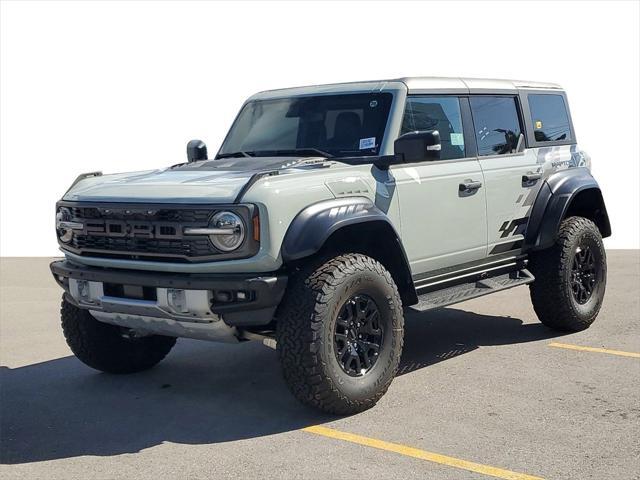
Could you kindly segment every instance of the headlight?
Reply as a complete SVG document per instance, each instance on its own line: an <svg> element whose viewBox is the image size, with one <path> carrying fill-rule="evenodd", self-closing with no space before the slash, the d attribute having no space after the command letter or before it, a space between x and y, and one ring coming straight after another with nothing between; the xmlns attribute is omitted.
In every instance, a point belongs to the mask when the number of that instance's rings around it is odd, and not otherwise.
<svg viewBox="0 0 640 480"><path fill-rule="evenodd" d="M83 226L81 223L71 221L72 217L71 211L65 207L61 207L56 214L56 229L59 240L63 243L68 243L73 239L74 230L82 230Z"/></svg>
<svg viewBox="0 0 640 480"><path fill-rule="evenodd" d="M245 238L245 233L246 229L243 220L237 214L227 211L222 211L215 214L211 219L209 223L209 237L214 246L220 250L225 252L229 252L238 248L243 242Z"/></svg>

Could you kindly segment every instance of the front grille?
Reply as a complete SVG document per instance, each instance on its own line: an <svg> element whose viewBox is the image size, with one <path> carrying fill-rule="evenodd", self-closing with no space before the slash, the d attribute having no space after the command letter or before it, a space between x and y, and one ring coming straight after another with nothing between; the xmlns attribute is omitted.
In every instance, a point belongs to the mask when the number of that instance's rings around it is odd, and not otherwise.
<svg viewBox="0 0 640 480"><path fill-rule="evenodd" d="M218 252L210 243L207 238L188 240L161 240L141 238L117 238L99 237L88 235L75 235L70 245L75 249L85 253L92 252L108 252L112 253L119 252L133 254L137 256L188 257L202 257L214 255Z"/></svg>
<svg viewBox="0 0 640 480"><path fill-rule="evenodd" d="M67 207L71 211L72 221L84 224L84 229L75 231L69 244L62 244L63 248L80 255L95 257L180 262L189 262L236 257L240 254L248 252L242 245L238 251L231 254L222 252L215 248L206 235L184 235L183 230L187 227L207 227L210 218L218 211L230 207L216 206L169 207L164 205L130 205L96 204L84 205L73 202L59 202L59 206ZM235 206L233 210L242 215L247 225L251 225L249 209Z"/></svg>
<svg viewBox="0 0 640 480"><path fill-rule="evenodd" d="M207 208L203 209L165 208L155 209L150 207L144 208L136 208L132 207L128 208L96 207L76 207L70 208L73 217L84 219L117 220L132 220L143 221L184 223L202 225L207 225L209 219L217 210Z"/></svg>

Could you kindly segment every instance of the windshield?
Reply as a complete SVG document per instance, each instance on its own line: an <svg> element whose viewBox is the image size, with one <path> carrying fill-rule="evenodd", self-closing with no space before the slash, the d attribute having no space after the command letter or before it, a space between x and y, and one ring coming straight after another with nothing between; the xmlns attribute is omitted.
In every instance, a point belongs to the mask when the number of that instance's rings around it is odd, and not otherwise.
<svg viewBox="0 0 640 480"><path fill-rule="evenodd" d="M297 150L304 155L315 155L312 150L324 152L336 157L377 155L382 141L392 100L392 93L364 93L314 96L252 101L247 103L240 112L221 148L219 155L227 155L239 152L252 155L293 153Z"/></svg>

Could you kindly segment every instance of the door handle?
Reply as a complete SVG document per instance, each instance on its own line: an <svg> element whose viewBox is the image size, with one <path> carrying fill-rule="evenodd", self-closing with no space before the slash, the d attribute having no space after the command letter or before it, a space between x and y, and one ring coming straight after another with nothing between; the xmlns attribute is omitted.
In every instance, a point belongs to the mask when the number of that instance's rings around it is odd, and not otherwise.
<svg viewBox="0 0 640 480"><path fill-rule="evenodd" d="M477 190L482 187L482 182L478 181L473 181L469 180L459 184L459 191L462 192L471 192Z"/></svg>
<svg viewBox="0 0 640 480"><path fill-rule="evenodd" d="M535 184L538 180L542 178L542 173L538 173L528 172L528 173L522 176L522 183L525 184L531 184L529 185Z"/></svg>

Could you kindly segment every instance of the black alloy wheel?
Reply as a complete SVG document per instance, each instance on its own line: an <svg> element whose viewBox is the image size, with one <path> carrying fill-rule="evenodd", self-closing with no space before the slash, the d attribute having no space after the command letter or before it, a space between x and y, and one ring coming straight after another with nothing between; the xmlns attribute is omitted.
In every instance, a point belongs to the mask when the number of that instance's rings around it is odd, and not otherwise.
<svg viewBox="0 0 640 480"><path fill-rule="evenodd" d="M349 375L355 377L362 376L369 372L377 361L384 335L378 307L370 296L362 294L357 294L350 297L341 308L337 318L334 335L335 356L343 371Z"/></svg>
<svg viewBox="0 0 640 480"><path fill-rule="evenodd" d="M597 264L595 260L593 252L590 246L586 245L581 245L576 250L572 265L571 278L571 287L574 299L579 304L583 305L588 302L592 295L598 277Z"/></svg>

